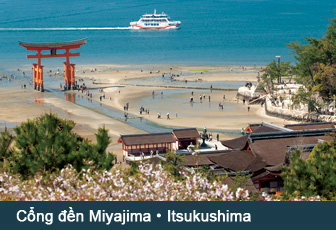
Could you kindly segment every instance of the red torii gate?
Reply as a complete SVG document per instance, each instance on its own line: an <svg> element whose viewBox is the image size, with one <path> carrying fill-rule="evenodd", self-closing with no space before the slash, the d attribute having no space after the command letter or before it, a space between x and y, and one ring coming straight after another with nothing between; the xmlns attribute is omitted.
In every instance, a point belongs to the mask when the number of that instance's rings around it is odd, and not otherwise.
<svg viewBox="0 0 336 230"><path fill-rule="evenodd" d="M19 41L20 46L25 47L29 51L37 51L36 55L27 55L27 59L33 58L37 58L37 64L33 64L34 88L38 90L44 91L43 80L43 67L41 64L41 58L49 58L62 57L66 57L66 62L64 62L65 74L65 85L67 89L75 89L75 64L70 64L70 57L80 56L80 53L71 53L69 49L79 49L81 45L86 44L86 38L81 40L64 42L54 43L31 43ZM46 50L50 50L50 54L42 54L42 51ZM65 50L64 53L57 54L57 50Z"/></svg>

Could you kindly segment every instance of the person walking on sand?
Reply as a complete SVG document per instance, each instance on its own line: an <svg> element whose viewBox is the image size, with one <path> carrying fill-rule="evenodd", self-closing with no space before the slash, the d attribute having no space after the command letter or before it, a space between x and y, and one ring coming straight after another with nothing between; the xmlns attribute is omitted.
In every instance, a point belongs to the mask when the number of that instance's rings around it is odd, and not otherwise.
<svg viewBox="0 0 336 230"><path fill-rule="evenodd" d="M170 119L169 113L167 113L167 119Z"/></svg>
<svg viewBox="0 0 336 230"><path fill-rule="evenodd" d="M248 106L248 111L250 111L250 106Z"/></svg>
<svg viewBox="0 0 336 230"><path fill-rule="evenodd" d="M208 97L210 103L211 99L210 94Z"/></svg>

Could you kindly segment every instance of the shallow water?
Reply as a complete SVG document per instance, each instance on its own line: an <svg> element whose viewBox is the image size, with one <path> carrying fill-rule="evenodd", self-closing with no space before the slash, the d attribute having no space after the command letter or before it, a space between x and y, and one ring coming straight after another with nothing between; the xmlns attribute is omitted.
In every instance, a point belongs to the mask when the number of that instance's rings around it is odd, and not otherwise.
<svg viewBox="0 0 336 230"><path fill-rule="evenodd" d="M210 90L203 90L197 89L189 90L175 90L171 89L162 91L163 94L161 96L161 91L155 91L153 96L152 91L148 91L148 96L139 98L132 101L132 106L138 108L142 106L145 108L155 108L155 111L159 111L163 114L169 113L173 116L176 116L176 111L180 111L177 116L200 117L208 118L221 117L234 117L238 119L247 117L250 119L258 119L258 116L252 115L246 115L246 106L234 102L222 100L220 101L223 105L223 110L219 105L218 96L216 94L217 100L211 99L215 96L213 95ZM194 98L194 102L190 102L190 97ZM223 95L225 94L225 91L222 91ZM200 101L200 95L203 98ZM218 91L213 91L217 94ZM209 100L209 94L210 95L210 103ZM193 97L191 94L193 91Z"/></svg>
<svg viewBox="0 0 336 230"><path fill-rule="evenodd" d="M19 125L19 123L9 122L1 120L0 121L0 132L4 130L5 130L5 128L9 129L10 130L14 128Z"/></svg>
<svg viewBox="0 0 336 230"><path fill-rule="evenodd" d="M128 113L128 119L125 119L124 112L110 107L93 100L89 99L85 96L79 95L69 92L62 92L58 90L54 89L49 90L56 96L66 100L84 107L91 110L112 118L118 120L141 130L151 133L165 132L169 132L174 129L179 127L161 125L150 121L142 117L138 117ZM238 135L242 134L238 131L226 130L210 130L208 131L230 134Z"/></svg>
<svg viewBox="0 0 336 230"><path fill-rule="evenodd" d="M157 86L168 87L190 88L203 89L227 89L225 90L232 89L237 90L238 88L243 86L245 85L245 81L220 81L216 82L208 81L187 81L187 82L183 80L183 76L177 77L176 78L180 81L176 81L169 78L171 77L154 76L156 77L141 78L127 79L121 81L120 84L130 85L147 86L154 86L159 87ZM198 75L201 80L202 76L203 75Z"/></svg>
<svg viewBox="0 0 336 230"><path fill-rule="evenodd" d="M170 130L174 127L167 127L159 125L150 121L146 119L129 114L127 119L125 119L124 112L105 105L81 95L77 95L71 92L63 92L54 89L50 89L52 93L56 96L86 108L104 115L112 118L126 123L132 126L145 131L153 133L161 132L165 132Z"/></svg>

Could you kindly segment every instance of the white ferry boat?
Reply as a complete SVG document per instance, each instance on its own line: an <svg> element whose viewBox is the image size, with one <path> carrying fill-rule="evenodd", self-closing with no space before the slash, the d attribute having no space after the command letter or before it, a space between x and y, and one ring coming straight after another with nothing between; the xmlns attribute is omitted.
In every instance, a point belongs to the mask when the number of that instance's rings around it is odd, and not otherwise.
<svg viewBox="0 0 336 230"><path fill-rule="evenodd" d="M155 9L153 14L143 14L139 21L130 23L132 29L177 29L181 25L181 21L171 21L169 16L163 12L161 14L157 14Z"/></svg>

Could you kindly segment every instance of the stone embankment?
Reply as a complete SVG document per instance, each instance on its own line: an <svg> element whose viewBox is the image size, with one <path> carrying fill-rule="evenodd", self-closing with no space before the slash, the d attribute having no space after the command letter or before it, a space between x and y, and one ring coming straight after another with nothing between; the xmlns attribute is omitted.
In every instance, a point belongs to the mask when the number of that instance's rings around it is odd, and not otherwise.
<svg viewBox="0 0 336 230"><path fill-rule="evenodd" d="M240 87L238 90L237 95L243 97L247 99L248 98L252 98L256 96L257 96L259 95L255 95L256 87L256 85L251 86L253 87Z"/></svg>
<svg viewBox="0 0 336 230"><path fill-rule="evenodd" d="M290 100L285 100L281 102L278 101L280 100L275 101L272 99L270 95L267 95L265 102L265 110L266 114L271 116L280 117L288 120L305 121L310 121L331 122L336 122L336 117L333 115L325 115L314 113L308 113L308 106L306 105L297 106L292 109L291 102Z"/></svg>
<svg viewBox="0 0 336 230"><path fill-rule="evenodd" d="M298 90L302 85L300 84L280 84L274 87L277 88L276 92L276 96L269 94L266 95L256 91L257 87L256 85L241 87L238 89L237 96L244 99L249 101L249 105L250 104L260 103L265 104L265 110L266 114L271 116L280 117L288 120L305 121L336 122L336 116L332 115L324 115L316 113L308 113L308 105L300 105L292 106L291 98Z"/></svg>
<svg viewBox="0 0 336 230"><path fill-rule="evenodd" d="M258 91L257 90L257 85L254 85L250 86L241 87L238 89L237 96L238 98L242 98L248 101L248 104L257 104L264 103L265 99L265 95Z"/></svg>

